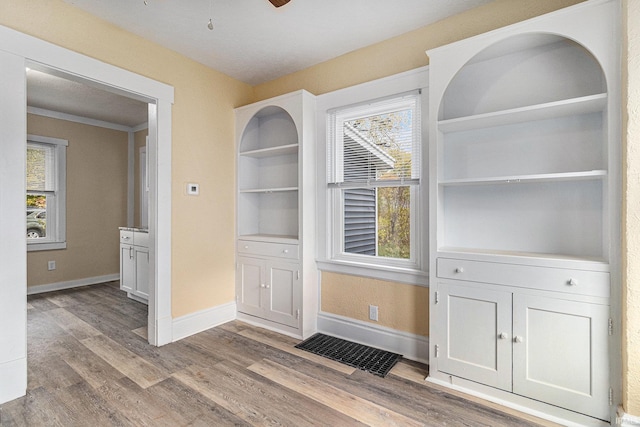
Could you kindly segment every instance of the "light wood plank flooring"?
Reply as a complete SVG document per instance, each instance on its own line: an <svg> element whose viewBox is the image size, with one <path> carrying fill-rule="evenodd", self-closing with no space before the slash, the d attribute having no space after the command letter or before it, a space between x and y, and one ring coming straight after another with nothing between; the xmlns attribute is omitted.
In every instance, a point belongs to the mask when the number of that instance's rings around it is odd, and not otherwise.
<svg viewBox="0 0 640 427"><path fill-rule="evenodd" d="M424 382L427 366L403 360L384 379L296 349L297 340L235 321L159 348L149 346L146 341L147 307L129 299L118 288L117 281L105 284L28 297L28 390L26 396L0 406L0 425L5 426L264 426L531 426L552 424L519 413L503 411L502 407L442 389Z"/></svg>

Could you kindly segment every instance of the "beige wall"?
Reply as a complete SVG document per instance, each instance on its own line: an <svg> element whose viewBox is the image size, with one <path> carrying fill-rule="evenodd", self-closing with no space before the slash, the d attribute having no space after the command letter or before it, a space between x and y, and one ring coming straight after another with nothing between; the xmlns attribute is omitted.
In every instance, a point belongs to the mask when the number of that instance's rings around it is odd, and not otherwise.
<svg viewBox="0 0 640 427"><path fill-rule="evenodd" d="M393 283L373 279L322 272L321 310L327 312L354 319L371 323L390 328L428 337L429 327L428 301L429 295L428 288L403 284ZM378 306L378 322L369 320L369 305Z"/></svg>
<svg viewBox="0 0 640 427"><path fill-rule="evenodd" d="M27 271L28 286L39 285L119 273L118 237L117 228L126 223L127 161L128 133L29 114L27 118L27 131L31 134L68 140L67 155L67 203L66 208L67 248L63 250L29 252L27 258ZM46 263L51 260L56 261L56 270L48 271Z"/></svg>
<svg viewBox="0 0 640 427"><path fill-rule="evenodd" d="M633 0L624 0L623 9L625 14L626 36L624 55L623 79L626 83L626 88L623 92L624 113L623 118L623 138L625 150L626 170L624 174L624 193L623 226L624 233L623 246L623 272L625 285L623 289L623 402L625 411L640 417L640 215L638 214L640 205L640 2Z"/></svg>
<svg viewBox="0 0 640 427"><path fill-rule="evenodd" d="M251 87L167 49L104 22L60 0L3 0L0 4L0 24L58 45L173 86L175 90L175 101L172 112L172 312L173 318L232 301L234 296L234 123L233 108L248 103L251 99L253 92ZM201 192L199 197L187 197L183 186L188 182L200 182Z"/></svg>

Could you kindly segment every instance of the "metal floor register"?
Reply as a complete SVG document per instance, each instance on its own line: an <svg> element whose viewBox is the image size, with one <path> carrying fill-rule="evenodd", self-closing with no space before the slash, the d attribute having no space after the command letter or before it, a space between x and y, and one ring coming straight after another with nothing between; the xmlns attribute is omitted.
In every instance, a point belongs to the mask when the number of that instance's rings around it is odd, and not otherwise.
<svg viewBox="0 0 640 427"><path fill-rule="evenodd" d="M306 340L296 345L295 347L327 358L371 373L384 378L392 368L400 359L402 355L351 342L346 340L317 333Z"/></svg>

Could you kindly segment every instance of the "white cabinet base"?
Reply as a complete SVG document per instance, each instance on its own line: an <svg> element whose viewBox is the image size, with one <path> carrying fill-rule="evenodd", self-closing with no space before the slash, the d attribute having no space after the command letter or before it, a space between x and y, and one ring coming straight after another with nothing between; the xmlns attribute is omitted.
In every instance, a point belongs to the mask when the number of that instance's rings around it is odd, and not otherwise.
<svg viewBox="0 0 640 427"><path fill-rule="evenodd" d="M566 426L611 427L611 423L603 421L554 406L533 400L508 392L440 372L432 372L424 381L452 390L464 393L467 399L472 396L527 414Z"/></svg>

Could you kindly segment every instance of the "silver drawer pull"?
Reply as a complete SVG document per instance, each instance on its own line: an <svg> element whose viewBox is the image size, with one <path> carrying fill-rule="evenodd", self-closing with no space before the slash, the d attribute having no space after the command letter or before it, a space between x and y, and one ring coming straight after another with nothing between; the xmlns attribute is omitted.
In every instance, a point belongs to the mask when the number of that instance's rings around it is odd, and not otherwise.
<svg viewBox="0 0 640 427"><path fill-rule="evenodd" d="M519 336L515 336L514 341L517 343L522 343L524 341L523 337Z"/></svg>
<svg viewBox="0 0 640 427"><path fill-rule="evenodd" d="M455 269L455 273L462 273L464 272L464 268L462 267L458 267Z"/></svg>
<svg viewBox="0 0 640 427"><path fill-rule="evenodd" d="M508 338L508 334L503 332L499 334L499 338L502 339L506 339Z"/></svg>
<svg viewBox="0 0 640 427"><path fill-rule="evenodd" d="M572 278L570 278L567 282L568 285L571 286L576 286L578 284L577 281Z"/></svg>
<svg viewBox="0 0 640 427"><path fill-rule="evenodd" d="M290 252L286 249L282 251L283 254L287 254Z"/></svg>
<svg viewBox="0 0 640 427"><path fill-rule="evenodd" d="M250 246L246 245L245 244L244 249L249 249L249 247Z"/></svg>
<svg viewBox="0 0 640 427"><path fill-rule="evenodd" d="M123 236L122 239L124 240L128 240L131 238L127 236Z"/></svg>

